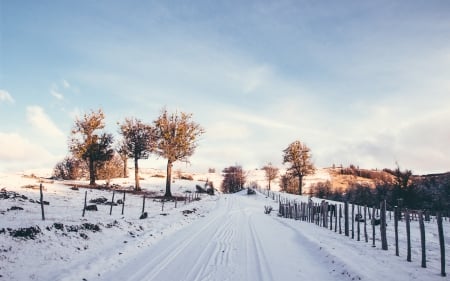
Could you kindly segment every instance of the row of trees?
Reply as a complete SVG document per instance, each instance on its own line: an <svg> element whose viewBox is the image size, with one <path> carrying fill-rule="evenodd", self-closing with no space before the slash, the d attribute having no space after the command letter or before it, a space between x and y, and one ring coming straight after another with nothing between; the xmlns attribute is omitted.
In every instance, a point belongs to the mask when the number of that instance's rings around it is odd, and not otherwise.
<svg viewBox="0 0 450 281"><path fill-rule="evenodd" d="M85 114L82 118L76 118L69 140L69 150L71 155L55 166L55 176L66 178L71 177L77 178L84 175L83 168L87 167L90 185L95 185L102 167L105 168L111 160L120 158L121 165L112 165L116 171L118 166L126 177L127 159L134 159L135 175L135 190L140 191L139 174L139 160L148 158L152 153L167 160L167 172L165 197L172 197L170 186L173 163L177 161L189 162L189 157L193 155L197 146L199 137L204 133L204 129L198 124L192 120L192 114L182 112L169 114L164 108L158 118L151 123L146 123L136 118L126 118L123 123L119 123L119 132L122 137L115 149L113 135L102 131L105 127L103 110L99 109Z"/></svg>
<svg viewBox="0 0 450 281"><path fill-rule="evenodd" d="M315 169L311 159L311 153L310 148L300 141L297 140L291 143L287 148L283 150L283 164L289 164L286 174L281 177L281 186L282 190L287 191L301 195L302 193L303 179L306 176L314 173ZM224 178L222 184L222 191L229 193L236 192L242 189L245 182L245 176L242 167L236 165L226 168L222 171ZM268 189L271 190L271 182L279 176L279 169L270 163L263 167L266 179L268 182ZM296 191L291 188L294 183L297 187Z"/></svg>

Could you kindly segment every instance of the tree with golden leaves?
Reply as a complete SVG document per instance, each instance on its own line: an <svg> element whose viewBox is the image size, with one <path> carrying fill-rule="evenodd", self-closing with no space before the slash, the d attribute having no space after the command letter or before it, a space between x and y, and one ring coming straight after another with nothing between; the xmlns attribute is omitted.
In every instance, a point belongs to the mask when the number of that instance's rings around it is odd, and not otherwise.
<svg viewBox="0 0 450 281"><path fill-rule="evenodd" d="M173 164L174 162L179 161L189 163L189 157L193 155L197 146L198 138L204 133L204 129L198 124L192 120L192 114L182 112L169 114L165 108L159 117L154 122L156 140L155 153L164 158L167 159L167 169L165 197L172 197L171 188L171 176Z"/></svg>
<svg viewBox="0 0 450 281"><path fill-rule="evenodd" d="M283 164L289 163L290 165L287 172L293 177L297 177L299 182L298 193L300 195L302 195L303 176L314 174L315 168L311 160L310 148L304 144L297 140L290 144L287 148L283 150Z"/></svg>
<svg viewBox="0 0 450 281"><path fill-rule="evenodd" d="M84 117L75 119L75 124L71 132L71 136L69 142L69 150L76 158L85 160L88 164L89 172L90 185L95 185L96 175L96 166L101 163L110 160L114 154L114 150L112 148L113 138L111 134L106 133L99 131L105 128L104 119L105 117L103 112L100 108L98 111L92 111L89 113L84 114Z"/></svg>

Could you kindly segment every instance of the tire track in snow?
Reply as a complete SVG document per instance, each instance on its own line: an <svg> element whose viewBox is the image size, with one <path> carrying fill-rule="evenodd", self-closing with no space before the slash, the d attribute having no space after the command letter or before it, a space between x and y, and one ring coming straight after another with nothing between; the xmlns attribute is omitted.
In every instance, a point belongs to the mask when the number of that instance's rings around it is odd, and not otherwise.
<svg viewBox="0 0 450 281"><path fill-rule="evenodd" d="M321 280L336 280L326 268L321 268L314 264L314 258L318 258L323 261L323 253L318 254L313 251L317 246L308 241L304 241L293 228L271 216L263 215L264 200L240 194L224 195L218 202L217 208L207 216L195 222L186 228L167 237L151 247L116 271L102 277L102 280L169 280L209 281L259 280L264 281L279 280L296 280L313 276L317 277ZM286 255L289 259L283 259Z"/></svg>
<svg viewBox="0 0 450 281"><path fill-rule="evenodd" d="M157 247L164 241L162 241L150 248L154 251L146 251L140 254L137 258L125 265L126 271L121 272L121 271L103 277L102 280L107 280L120 279L133 281L148 280L159 280L154 278L156 277L165 270L167 270L172 262L195 241L197 241L204 231L211 226L205 222L217 220L221 216L221 212L212 212L208 218L203 219L199 229L190 226L180 231L184 233L189 232L189 234L175 240L172 240L173 234L165 239L170 241L170 243L164 243L164 247ZM221 198L218 205L223 204ZM222 209L219 205L217 209L221 210ZM227 207L223 209L229 209L227 202ZM173 270L180 270L177 268Z"/></svg>
<svg viewBox="0 0 450 281"><path fill-rule="evenodd" d="M215 230L208 244L202 252L197 260L198 261L193 267L190 276L189 274L187 280L211 280L217 271L221 268L227 267L231 261L230 257L231 255L232 242L235 234L234 222L232 217L225 217L226 221L219 227Z"/></svg>
<svg viewBox="0 0 450 281"><path fill-rule="evenodd" d="M257 231L255 229L254 223L250 214L248 218L249 233L252 234L248 238L250 241L251 249L250 249L256 259L255 263L259 270L256 271L258 275L257 279L262 281L267 280L274 280L271 270L271 267L269 263L265 254L263 245ZM248 279L251 280L251 274L255 272L253 271L247 273L250 278Z"/></svg>

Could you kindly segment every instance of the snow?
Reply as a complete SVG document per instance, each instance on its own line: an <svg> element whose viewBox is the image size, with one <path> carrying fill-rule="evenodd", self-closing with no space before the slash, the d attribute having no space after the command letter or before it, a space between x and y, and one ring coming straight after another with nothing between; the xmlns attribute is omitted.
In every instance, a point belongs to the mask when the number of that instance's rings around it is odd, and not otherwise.
<svg viewBox="0 0 450 281"><path fill-rule="evenodd" d="M142 196L126 193L125 213L121 216L121 205L115 206L110 217L110 206L100 204L97 212L86 212L85 217L81 217L85 190L89 191L87 200L103 196L111 200L112 192L107 190L88 189L72 190L62 182L45 180L44 200L51 202L45 209L46 221L41 220L40 205L27 200L9 199L0 200L0 230L39 226L42 232L34 239L13 238L7 231L0 233L0 280L400 280L450 280L440 276L440 260L436 221L426 222L427 256L427 268L420 268L420 238L417 220L412 222L412 262L406 262L406 238L404 223L400 223L400 257L395 257L393 222L388 220L389 251L382 251L378 226L375 249L370 242L358 241L311 223L277 217L278 202L261 194L248 195L244 192L230 195L220 194L213 196L201 195L201 200L189 202L179 201L176 208L174 202L166 202L163 210L160 202L147 199L145 210L150 216L146 219L139 219L142 209ZM39 200L39 189L23 188L27 185L39 186L39 178L25 177L21 174L0 174L0 188L19 193L35 200ZM194 191L197 184L203 185L206 178L213 181L217 188L221 178L216 174L195 175L193 181L175 180L172 185L175 195L186 195L185 191ZM166 179L153 177L148 172L141 181L144 190L161 194ZM70 226L81 226L87 223L98 225L101 230L96 232L80 228L77 233L68 231ZM447 253L450 240L450 222L444 221L444 229ZM114 179L113 183L125 186L132 185L132 179ZM307 201L308 197L280 194L285 198ZM264 208L268 204L275 209L269 214L264 214ZM66 227L62 230L57 229L54 223L61 223ZM115 200L122 199L123 194L117 191ZM21 207L25 210L8 210L13 206ZM260 173L256 173L255 180L262 179ZM369 239L372 230L368 225ZM36 176L44 172L37 171Z"/></svg>

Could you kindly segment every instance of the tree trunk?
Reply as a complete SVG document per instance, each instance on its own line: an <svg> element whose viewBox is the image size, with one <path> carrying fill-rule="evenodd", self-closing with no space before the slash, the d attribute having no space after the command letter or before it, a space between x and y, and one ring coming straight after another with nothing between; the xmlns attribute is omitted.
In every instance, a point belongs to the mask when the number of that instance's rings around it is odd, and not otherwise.
<svg viewBox="0 0 450 281"><path fill-rule="evenodd" d="M95 171L94 162L90 157L89 159L89 169L90 181L90 185L95 185Z"/></svg>
<svg viewBox="0 0 450 281"><path fill-rule="evenodd" d="M135 178L135 189L136 191L140 191L141 190L140 188L139 175L138 158L136 157L134 158Z"/></svg>
<svg viewBox="0 0 450 281"><path fill-rule="evenodd" d="M303 175L299 175L298 177L299 181L299 185L298 189L299 191L299 195L302 195L302 185Z"/></svg>
<svg viewBox="0 0 450 281"><path fill-rule="evenodd" d="M271 180L269 180L268 183L268 188L269 192L271 190L271 186L270 183L271 185Z"/></svg>
<svg viewBox="0 0 450 281"><path fill-rule="evenodd" d="M166 184L165 198L166 197L172 197L171 190L171 175L173 163L169 160L168 159L167 166Z"/></svg>
<svg viewBox="0 0 450 281"><path fill-rule="evenodd" d="M123 159L123 172L124 178L127 178L128 177L127 172L127 168L128 158L124 158L126 159Z"/></svg>

